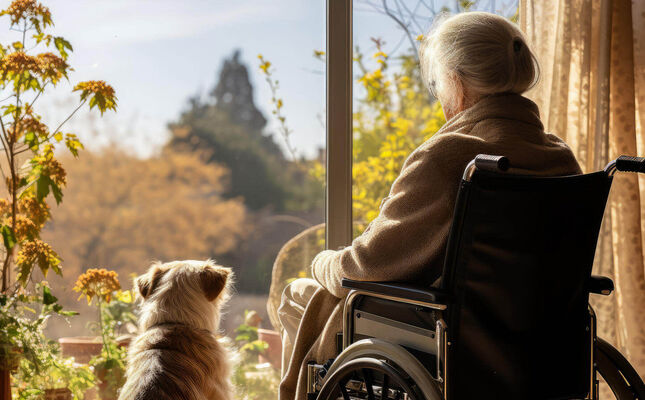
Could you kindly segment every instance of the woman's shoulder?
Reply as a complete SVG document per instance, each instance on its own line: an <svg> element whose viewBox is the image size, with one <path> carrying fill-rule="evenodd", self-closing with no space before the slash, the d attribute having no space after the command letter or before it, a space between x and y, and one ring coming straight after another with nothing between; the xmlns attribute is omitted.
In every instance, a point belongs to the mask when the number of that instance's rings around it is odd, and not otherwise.
<svg viewBox="0 0 645 400"><path fill-rule="evenodd" d="M410 156L409 161L420 161L425 160L439 162L443 163L447 161L455 160L459 160L465 157L470 157L474 152L475 156L484 143L483 139L458 131L454 132L440 132L434 135L421 144Z"/></svg>

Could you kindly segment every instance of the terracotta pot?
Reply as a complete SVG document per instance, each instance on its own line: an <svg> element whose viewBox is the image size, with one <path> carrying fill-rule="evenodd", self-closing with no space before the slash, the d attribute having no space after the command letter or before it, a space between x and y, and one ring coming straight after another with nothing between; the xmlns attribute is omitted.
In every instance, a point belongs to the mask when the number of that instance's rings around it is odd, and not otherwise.
<svg viewBox="0 0 645 400"><path fill-rule="evenodd" d="M75 362L85 364L89 363L89 362L92 357L100 354L103 345L100 337L79 336L77 337L63 337L58 340L59 344L60 344L63 357L74 357Z"/></svg>
<svg viewBox="0 0 645 400"><path fill-rule="evenodd" d="M45 395L44 399L47 400L72 400L73 398L72 393L69 389L65 388L60 388L58 389L46 389L45 391Z"/></svg>
<svg viewBox="0 0 645 400"><path fill-rule="evenodd" d="M260 362L269 362L275 369L279 370L281 369L282 353L282 345L280 333L275 331L266 329L258 329L258 339L263 341L267 343L268 347L264 353L260 355Z"/></svg>
<svg viewBox="0 0 645 400"><path fill-rule="evenodd" d="M12 400L11 391L11 372L16 369L19 365L22 350L12 344L6 343L0 343L0 400Z"/></svg>
<svg viewBox="0 0 645 400"><path fill-rule="evenodd" d="M116 340L119 346L122 347L128 348L133 339L134 339L135 335L131 334L125 334L116 338Z"/></svg>
<svg viewBox="0 0 645 400"><path fill-rule="evenodd" d="M76 363L87 364L93 356L100 355L103 346L101 337L97 336L78 336L76 337L63 337L58 340L59 344L60 344L63 357L74 357ZM117 338L118 344L127 348L132 339L132 335L124 335Z"/></svg>
<svg viewBox="0 0 645 400"><path fill-rule="evenodd" d="M11 374L9 370L0 370L0 400L11 400L12 397L11 392Z"/></svg>
<svg viewBox="0 0 645 400"><path fill-rule="evenodd" d="M0 370L14 371L18 368L20 360L22 353L22 349L9 343L0 343Z"/></svg>

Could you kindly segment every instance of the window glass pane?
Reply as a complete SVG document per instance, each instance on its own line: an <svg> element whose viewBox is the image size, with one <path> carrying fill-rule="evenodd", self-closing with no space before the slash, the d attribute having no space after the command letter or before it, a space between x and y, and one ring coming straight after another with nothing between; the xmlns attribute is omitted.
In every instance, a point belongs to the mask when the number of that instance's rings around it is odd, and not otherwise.
<svg viewBox="0 0 645 400"><path fill-rule="evenodd" d="M380 1L370 0L353 0L353 38L355 50L353 100L353 236L360 235L370 221L377 217L381 200L386 197L406 158L412 151L436 132L445 122L440 104L430 94L422 82L418 65L417 51L419 40L430 28L435 16L443 12L485 11L497 13L510 18L517 18L518 1L393 0Z"/></svg>
<svg viewBox="0 0 645 400"><path fill-rule="evenodd" d="M123 289L131 289L133 276L143 273L154 260L213 259L235 271L235 293L224 316L223 327L229 335L243 320L245 310L256 310L262 319L261 327L272 329L266 305L278 251L288 242L288 248L281 254L274 282L276 294L291 278L306 275L311 260L324 246L324 212L325 2L302 0L182 2L164 0L155 2L99 1L72 2L61 0L48 2L56 25L51 29L72 43L70 84L65 83L43 102L43 120L55 125L75 105L69 96L74 82L98 77L115 86L119 110L91 117L84 106L63 130L76 133L87 148L75 159L60 149L60 160L67 169L67 185L61 205L52 207L52 221L46 225L43 237L62 257L63 277L47 275L56 295L67 308L79 310L81 315L70 319L70 324L54 318L47 329L51 337L97 335L88 323L96 322L96 306L88 306L72 289L78 276L89 268L116 270Z"/></svg>

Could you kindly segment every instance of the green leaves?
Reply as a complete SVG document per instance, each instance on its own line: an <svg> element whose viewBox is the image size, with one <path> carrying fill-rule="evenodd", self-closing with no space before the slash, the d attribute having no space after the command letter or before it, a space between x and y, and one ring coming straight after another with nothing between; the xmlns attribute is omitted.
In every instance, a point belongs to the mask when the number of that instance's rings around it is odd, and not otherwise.
<svg viewBox="0 0 645 400"><path fill-rule="evenodd" d="M35 156L28 162L31 164L30 179L30 185L35 188L35 196L38 202L43 202L51 191L58 205L62 200L63 195L61 187L65 185L66 179L66 174L59 161L53 157L53 145L48 143L44 148L41 154Z"/></svg>
<svg viewBox="0 0 645 400"><path fill-rule="evenodd" d="M66 40L62 37L54 37L53 40L54 40L54 44L62 58L66 60L67 59L69 55L68 51L71 52L73 51L72 45Z"/></svg>
<svg viewBox="0 0 645 400"><path fill-rule="evenodd" d="M9 252L16 244L16 238L14 233L10 226L6 225L2 225L0 228L0 233L2 234L3 242L5 247Z"/></svg>
<svg viewBox="0 0 645 400"><path fill-rule="evenodd" d="M73 155L74 157L78 157L78 151L84 148L83 144L79 141L76 135L71 133L65 135L65 144L68 149Z"/></svg>
<svg viewBox="0 0 645 400"><path fill-rule="evenodd" d="M461 0L459 2L460 9L461 7L461 12L466 12L471 10L471 8L475 5L475 1Z"/></svg>
<svg viewBox="0 0 645 400"><path fill-rule="evenodd" d="M38 139L35 133L33 132L27 132L24 137L24 143L28 145L29 148L33 151L37 151L39 143Z"/></svg>
<svg viewBox="0 0 645 400"><path fill-rule="evenodd" d="M63 195L61 188L47 175L40 174L35 181L36 197L38 201L43 201L48 195L51 191L58 205L62 200Z"/></svg>
<svg viewBox="0 0 645 400"><path fill-rule="evenodd" d="M55 303L59 300L54 296L52 294L50 288L44 285L43 286L43 304L46 305L50 305Z"/></svg>
<svg viewBox="0 0 645 400"><path fill-rule="evenodd" d="M65 311L62 305L58 304L58 298L53 295L50 288L46 285L42 285L42 293L43 291L42 304L47 307L45 309L53 312L60 315L65 316L71 316L78 315L78 312L74 311Z"/></svg>

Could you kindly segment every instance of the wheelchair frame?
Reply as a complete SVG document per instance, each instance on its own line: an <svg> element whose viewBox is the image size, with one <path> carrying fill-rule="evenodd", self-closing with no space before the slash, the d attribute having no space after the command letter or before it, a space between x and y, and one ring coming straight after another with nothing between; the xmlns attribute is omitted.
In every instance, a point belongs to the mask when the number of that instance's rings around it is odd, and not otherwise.
<svg viewBox="0 0 645 400"><path fill-rule="evenodd" d="M412 301L406 298L386 295L368 291L354 289L349 294L346 299L344 306L343 333L343 351L352 344L352 339L354 335L354 301L360 296L367 296L381 298L387 300L424 307L437 311L445 311L448 307L447 305L438 303L421 301ZM447 380L443 373L448 368L448 346L450 346L447 335L447 325L443 318L439 318L436 323L434 334L429 339L434 339L434 347L436 358L436 367L437 375L434 380L442 387L443 398L446 399L447 394ZM402 341L406 341L404 336Z"/></svg>
<svg viewBox="0 0 645 400"><path fill-rule="evenodd" d="M307 391L310 399L328 400L320 394L325 391L325 377L331 375L347 363L346 357L353 344L363 341L353 341L355 334L369 336L369 330L391 331L390 336L396 335L395 345L416 349L436 356L436 375L429 374L438 390L433 394L422 393L422 397L431 400L448 399L448 392L449 338L447 325L442 314L449 307L448 302L436 297L436 293L426 292L401 285L373 282L358 282L344 279L343 286L352 289L345 300L343 316L342 349L337 359L329 366L309 364L307 374ZM607 368L616 368L618 373L612 375L621 376L627 380L627 389L614 389L608 379L606 379L619 400L638 398L645 400L645 388L641 379L631 365L611 345L596 336L596 316L593 308L588 305L589 322L586 329L589 333L590 352L589 381L589 391L585 400L598 400L599 392L599 361ZM355 311L355 302L362 297L371 297L423 308L430 310L437 315L434 332L429 329L424 330L415 326L406 327L404 323L383 317L361 314ZM508 170L508 160L504 157L481 155L469 163L463 174L463 181L470 181L477 168L496 172ZM645 158L640 158L622 156L607 165L604 170L611 177L617 171L645 172ZM607 295L611 294L614 288L613 281L606 277L592 276L589 287L589 293ZM375 399L374 394L369 392L374 388L367 390L369 399ZM389 391L386 398L381 387L381 399L389 398ZM357 323L361 318L365 320L366 315L368 322ZM343 399L348 400L349 396L343 391ZM630 398L630 386L634 396Z"/></svg>

